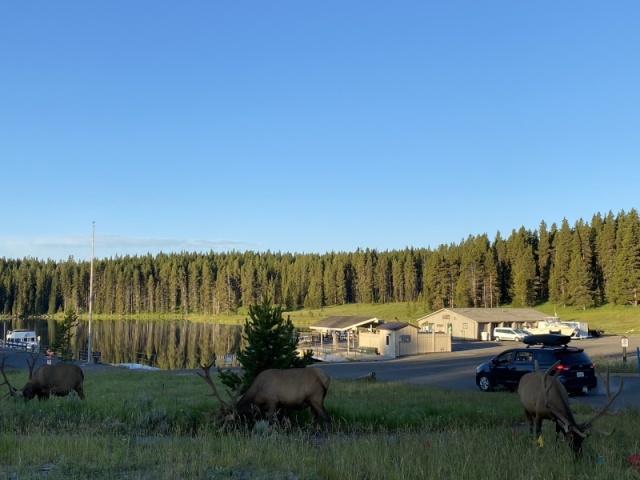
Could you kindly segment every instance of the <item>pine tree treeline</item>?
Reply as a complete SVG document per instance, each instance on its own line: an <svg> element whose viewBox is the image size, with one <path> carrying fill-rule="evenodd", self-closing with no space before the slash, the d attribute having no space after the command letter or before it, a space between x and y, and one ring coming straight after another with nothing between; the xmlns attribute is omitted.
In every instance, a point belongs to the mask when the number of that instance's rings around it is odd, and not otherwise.
<svg viewBox="0 0 640 480"><path fill-rule="evenodd" d="M413 248L392 251L358 250L352 253L300 254L264 252L184 253L118 257L94 261L94 313L118 316L139 314L212 315L235 312L240 307L258 304L264 296L288 310L358 303L416 302L431 310L447 307L495 307L507 304L519 307L533 306L544 301L586 308L606 304L637 306L640 292L640 221L636 209L627 213L594 215L590 224L580 220L571 227L565 218L559 228L555 223L549 228L543 221L534 232L521 228L504 240L498 232L492 242L487 235L470 236L459 244L441 245L437 249ZM79 313L88 311L90 263L71 259L61 262L28 258L18 260L2 258L0 262L0 314L13 316L53 314L72 308Z"/></svg>

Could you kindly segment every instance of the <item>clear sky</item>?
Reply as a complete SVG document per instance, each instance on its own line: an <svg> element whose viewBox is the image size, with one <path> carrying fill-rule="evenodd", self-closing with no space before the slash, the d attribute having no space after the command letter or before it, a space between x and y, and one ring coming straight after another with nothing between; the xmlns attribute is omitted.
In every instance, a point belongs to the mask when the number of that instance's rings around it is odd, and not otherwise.
<svg viewBox="0 0 640 480"><path fill-rule="evenodd" d="M282 1L36 0L1 2L0 13L0 257L88 260L94 221L96 258L178 252L262 251L304 253L372 249L435 248L481 234L509 236L513 229L536 230L541 223L590 221L593 214L627 211L640 205L640 1L594 1Z"/></svg>

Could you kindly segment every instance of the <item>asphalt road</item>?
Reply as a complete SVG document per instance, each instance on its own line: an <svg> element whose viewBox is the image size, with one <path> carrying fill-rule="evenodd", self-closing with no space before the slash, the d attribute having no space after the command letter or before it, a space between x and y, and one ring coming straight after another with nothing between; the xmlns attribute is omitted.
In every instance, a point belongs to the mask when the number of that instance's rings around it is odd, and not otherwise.
<svg viewBox="0 0 640 480"><path fill-rule="evenodd" d="M488 361L504 350L515 346L514 342L457 342L452 346L453 352L418 355L396 359L318 364L318 366L335 378L357 378L375 371L376 379L383 381L397 381L420 385L429 385L441 388L456 390L478 390L475 380L475 368L481 363ZM582 348L592 357L608 356L622 359L621 336L607 336L576 341L570 345ZM610 409L614 410L628 406L640 406L640 377L636 375L625 375L623 390ZM585 395L571 397L571 401L577 403L585 403L595 406L602 405L606 399L606 389L600 380L598 387ZM640 336L628 337L627 362L637 362L637 349L640 345ZM617 389L620 376L611 374L610 387L613 392Z"/></svg>

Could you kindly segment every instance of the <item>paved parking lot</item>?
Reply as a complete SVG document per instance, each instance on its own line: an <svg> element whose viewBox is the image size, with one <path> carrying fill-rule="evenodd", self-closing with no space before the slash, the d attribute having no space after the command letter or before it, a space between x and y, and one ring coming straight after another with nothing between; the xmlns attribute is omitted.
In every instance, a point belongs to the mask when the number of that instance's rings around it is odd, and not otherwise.
<svg viewBox="0 0 640 480"><path fill-rule="evenodd" d="M488 361L503 350L513 347L515 342L454 342L451 352L426 354L381 361L367 361L364 357L361 361L317 364L335 378L358 378L371 372L375 372L378 379L384 381L397 381L422 385L428 385L455 390L478 390L475 381L475 367L481 363ZM605 357L622 358L621 336L606 336L570 342L572 346L583 348L592 358ZM628 405L640 407L640 378L635 375L625 375L625 384L623 392L614 404L618 409ZM603 404L607 395L600 381L598 388L581 397L572 397L573 402L590 404L595 406ZM628 337L627 362L637 362L637 347L640 347L640 335ZM612 389L617 388L618 376L612 375L611 384Z"/></svg>

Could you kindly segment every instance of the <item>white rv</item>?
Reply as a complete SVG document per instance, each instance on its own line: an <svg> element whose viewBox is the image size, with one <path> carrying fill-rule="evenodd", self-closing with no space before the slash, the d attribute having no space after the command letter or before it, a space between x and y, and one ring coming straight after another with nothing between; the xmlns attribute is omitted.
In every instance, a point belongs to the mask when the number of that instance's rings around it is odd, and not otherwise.
<svg viewBox="0 0 640 480"><path fill-rule="evenodd" d="M8 332L5 342L5 347L16 348L20 348L28 351L35 352L39 351L40 345L40 337L36 337L35 331L27 330L15 330Z"/></svg>

